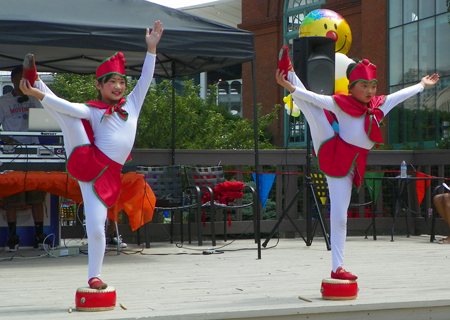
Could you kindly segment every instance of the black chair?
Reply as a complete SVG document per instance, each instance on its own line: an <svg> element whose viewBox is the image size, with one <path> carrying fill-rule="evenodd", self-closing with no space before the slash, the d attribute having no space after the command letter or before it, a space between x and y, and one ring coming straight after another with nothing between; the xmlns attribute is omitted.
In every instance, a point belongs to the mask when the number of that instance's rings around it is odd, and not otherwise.
<svg viewBox="0 0 450 320"><path fill-rule="evenodd" d="M170 239L173 244L173 232L175 216L174 213L179 212L181 240L183 242L183 235L184 213L188 211L188 239L191 244L191 210L196 209L199 213L201 206L200 189L194 186L190 186L184 189L182 185L181 166L175 165L173 166L149 167L138 167L137 172L145 175L145 179L154 193L156 198L155 212L161 211L164 212L170 212L171 221L170 232ZM146 248L150 247L148 223L145 230Z"/></svg>
<svg viewBox="0 0 450 320"><path fill-rule="evenodd" d="M436 240L435 237L436 217L440 214L437 211L436 205L434 201L436 196L439 195L450 192L450 187L445 183L443 183L435 187L432 193L433 204L435 208L434 209L436 210L433 210L431 227L430 228L431 232L430 238L430 242L434 242ZM427 215L425 215L426 220L427 219Z"/></svg>
<svg viewBox="0 0 450 320"><path fill-rule="evenodd" d="M317 170L312 170L310 175L312 179L314 193L320 208L317 209L318 214L323 214L323 209L329 210L330 206L328 183L327 184L326 176ZM362 207L365 208L372 205L372 217L374 217L374 205L373 196L374 194L371 187L367 185L363 184L359 193L355 187L352 190L351 200L348 209L351 211ZM375 220L376 219L372 219L372 222L366 230L366 239L367 237L367 233L371 226L373 226L374 234L374 239L376 239ZM317 227L317 221L313 229L313 235Z"/></svg>
<svg viewBox="0 0 450 320"><path fill-rule="evenodd" d="M210 201L203 204L202 211L208 208L210 213L212 246L216 246L215 229L215 225L217 210L219 209L228 210L229 215L233 212L236 213L236 210L252 206L253 210L254 228L256 227L255 218L256 220L256 208L257 202L255 190L251 186L246 186L240 191L245 192L252 192L252 201L248 203L237 203L233 202L224 204L213 201L214 197L214 189L220 184L226 182L224 175L223 169L221 166L209 167L197 167L185 166L185 172L189 187L195 186L199 188L202 196L208 195ZM202 220L201 218L202 212L200 212L197 218L198 228L198 237L199 245L202 245ZM227 217L225 213L223 216L224 228L224 241L227 241Z"/></svg>

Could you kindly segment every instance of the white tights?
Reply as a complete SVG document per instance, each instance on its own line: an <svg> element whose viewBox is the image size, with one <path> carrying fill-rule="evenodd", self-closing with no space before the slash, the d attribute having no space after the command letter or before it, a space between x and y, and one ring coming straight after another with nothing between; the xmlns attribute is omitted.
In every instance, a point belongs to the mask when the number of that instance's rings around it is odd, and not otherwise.
<svg viewBox="0 0 450 320"><path fill-rule="evenodd" d="M88 280L94 277L100 277L101 271L106 245L105 228L105 224L107 216L107 209L94 193L92 187L93 181L89 182L83 182L79 181L79 183L84 203L86 222L86 227L88 239Z"/></svg>
<svg viewBox="0 0 450 320"><path fill-rule="evenodd" d="M354 168L350 174L342 178L332 178L327 176L330 198L331 209L330 216L331 249L332 257L332 271L336 271L338 267L343 267L344 260L346 233L347 235L347 211L350 201L354 172ZM323 142L334 136L334 131L325 114L323 109L316 106L308 102L302 101L296 101L296 103L304 115L310 128L314 149L318 152L319 148Z"/></svg>

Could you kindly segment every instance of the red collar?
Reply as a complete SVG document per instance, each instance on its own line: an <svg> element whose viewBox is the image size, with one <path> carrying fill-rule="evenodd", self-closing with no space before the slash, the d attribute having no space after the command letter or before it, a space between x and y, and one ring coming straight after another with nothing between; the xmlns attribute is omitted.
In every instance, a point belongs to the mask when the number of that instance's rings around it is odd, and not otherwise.
<svg viewBox="0 0 450 320"><path fill-rule="evenodd" d="M115 105L110 105L104 102L100 101L88 101L85 103L86 105L100 109L106 109L106 110L101 119L102 122L103 118L111 115L115 112L117 112L121 119L125 121L127 121L128 117L128 112L121 108L122 105L126 103L126 98L122 97L119 102Z"/></svg>
<svg viewBox="0 0 450 320"><path fill-rule="evenodd" d="M370 140L375 143L377 148L383 144L382 136L379 127L384 124L382 122L384 115L381 109L379 109L384 103L385 99L385 95L379 96L375 96L369 103L367 107L362 104L357 100L351 96L347 95L332 95L335 102L342 110L344 112L353 117L361 117L365 116L365 130Z"/></svg>

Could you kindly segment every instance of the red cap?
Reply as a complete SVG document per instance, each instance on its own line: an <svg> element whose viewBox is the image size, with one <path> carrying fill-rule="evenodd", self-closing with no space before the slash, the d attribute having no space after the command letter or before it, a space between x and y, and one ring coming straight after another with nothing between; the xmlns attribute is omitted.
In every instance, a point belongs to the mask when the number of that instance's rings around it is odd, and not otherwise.
<svg viewBox="0 0 450 320"><path fill-rule="evenodd" d="M96 71L96 76L97 80L106 75L111 74L117 74L123 77L125 77L125 67L124 65L126 61L122 52L116 52L116 53L102 62L98 67Z"/></svg>
<svg viewBox="0 0 450 320"><path fill-rule="evenodd" d="M376 72L377 66L373 64L367 59L363 59L363 60L356 64L356 65L351 71L349 77L349 84L353 84L357 81L362 81L366 82L377 81Z"/></svg>

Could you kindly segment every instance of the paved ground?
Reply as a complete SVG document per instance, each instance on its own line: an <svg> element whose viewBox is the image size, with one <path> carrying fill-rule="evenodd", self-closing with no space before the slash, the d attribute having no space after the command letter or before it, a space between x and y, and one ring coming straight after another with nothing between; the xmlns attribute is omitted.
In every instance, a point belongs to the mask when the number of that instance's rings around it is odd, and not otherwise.
<svg viewBox="0 0 450 320"><path fill-rule="evenodd" d="M388 236L380 236L377 241L360 237L348 237L346 249L346 268L358 276L359 293L357 299L352 301L326 301L321 298L320 290L321 280L330 275L331 255L326 249L322 238L316 238L311 246L307 247L301 239L272 239L262 253L262 259L257 259L256 245L253 240L219 241L215 253L206 255L201 252L210 246L207 241L201 249L194 244L181 247L167 243L152 243L150 250L132 246L118 256L113 249L106 254L102 279L117 289L117 305L114 311L94 312L80 312L75 309L74 297L77 288L86 286L87 256L82 254L78 256L55 258L40 254L46 252L22 249L14 253L0 252L0 319L238 319L263 318L290 319L288 315L311 314L421 307L450 307L449 273L450 245L430 244L428 236L407 237L398 235L392 243ZM85 242L73 240L65 245L86 248ZM123 304L128 310L120 308L119 303ZM312 302L300 300L300 296Z"/></svg>

